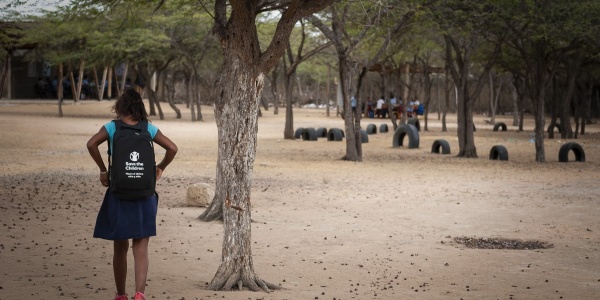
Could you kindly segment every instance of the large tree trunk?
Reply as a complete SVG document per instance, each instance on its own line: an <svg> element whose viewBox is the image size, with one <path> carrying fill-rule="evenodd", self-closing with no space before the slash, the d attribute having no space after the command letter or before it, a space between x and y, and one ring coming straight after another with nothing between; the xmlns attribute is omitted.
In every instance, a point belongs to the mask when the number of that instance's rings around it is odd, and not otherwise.
<svg viewBox="0 0 600 300"><path fill-rule="evenodd" d="M112 79L113 67L111 66L108 67L107 82L107 96L108 100L111 100L112 98Z"/></svg>
<svg viewBox="0 0 600 300"><path fill-rule="evenodd" d="M102 79L100 83L98 81L97 72L95 66L94 69L94 79L98 97L98 101L102 101L104 96L104 92L106 85L106 79L108 67L104 67L102 75Z"/></svg>
<svg viewBox="0 0 600 300"><path fill-rule="evenodd" d="M351 108L350 97L352 89L352 79L353 70L345 55L338 55L339 63L339 69L340 83L343 102L343 107L346 138L346 154L344 158L345 160L354 161L362 161L362 145L360 131L360 126L355 126L354 116Z"/></svg>
<svg viewBox="0 0 600 300"><path fill-rule="evenodd" d="M478 38L474 35L471 37L472 41L469 48L464 49L464 53L459 52L459 48L454 40L450 36L446 35L446 53L447 65L450 66L450 70L454 81L457 86L457 131L459 147L458 157L476 158L477 154L474 141L473 128L473 116L472 109L473 97L470 97L469 82L469 76L470 56L475 44L474 41ZM456 59L454 58L453 51L455 51Z"/></svg>
<svg viewBox="0 0 600 300"><path fill-rule="evenodd" d="M127 83L128 70L129 64L127 63L129 62L125 63L123 74L120 86L119 94L119 98L121 96L125 89L126 81Z"/></svg>
<svg viewBox="0 0 600 300"><path fill-rule="evenodd" d="M196 83L195 85L194 102L196 106L196 119L201 122L204 121L201 106L201 100L200 85L200 81L196 73L195 79Z"/></svg>
<svg viewBox="0 0 600 300"><path fill-rule="evenodd" d="M535 126L534 130L535 134L535 162L545 162L544 132L545 120L545 105L546 89L548 82L548 78L552 78L552 76L548 74L547 63L545 59L547 55L545 44L541 43L537 43L533 45L538 61L528 67L529 71L528 72L529 76L526 80L530 94L534 104L534 110Z"/></svg>
<svg viewBox="0 0 600 300"><path fill-rule="evenodd" d="M439 73L436 73L436 94L437 116L437 120L440 121L441 119L441 106L440 87L440 78Z"/></svg>
<svg viewBox="0 0 600 300"><path fill-rule="evenodd" d="M474 142L473 127L472 99L469 99L469 90L467 82L467 78L466 76L458 89L457 121L457 130L459 145L459 150L458 157L475 158L477 157L476 147Z"/></svg>
<svg viewBox="0 0 600 300"><path fill-rule="evenodd" d="M496 103L494 101L494 89L493 72L489 72L489 97L490 115L491 117L490 122L491 124L495 124L496 107Z"/></svg>
<svg viewBox="0 0 600 300"><path fill-rule="evenodd" d="M10 60L10 55L8 54L5 55L3 65L2 71L2 75L0 77L0 98L1 98L4 92L5 84L8 72Z"/></svg>
<svg viewBox="0 0 600 300"><path fill-rule="evenodd" d="M455 83L459 85L457 93L458 97L457 109L459 150L458 157L463 157L472 158L477 157L476 147L474 141L473 107L475 101L480 94L484 84L484 80L500 53L500 43L496 44L494 52L485 65L472 91L469 88L470 67L471 63L470 58L477 46L478 35L473 34L470 39L467 45L460 45L450 35L445 35L446 45L446 58L448 66Z"/></svg>
<svg viewBox="0 0 600 300"><path fill-rule="evenodd" d="M270 82L270 89L272 100L274 107L274 115L278 115L278 105L279 99L277 89L277 81L280 63L278 63L270 73L271 73ZM284 71L285 73L285 69L284 67Z"/></svg>
<svg viewBox="0 0 600 300"><path fill-rule="evenodd" d="M151 108L152 108L155 104L158 111L160 120L164 120L164 114L161 108L158 97L157 98L156 92L152 89L150 85L146 85L146 86L145 90L148 96Z"/></svg>
<svg viewBox="0 0 600 300"><path fill-rule="evenodd" d="M285 101L286 107L285 116L284 139L291 139L291 140L295 139L294 133L293 122L293 104L292 106L293 97L292 93L294 85L294 79L296 76L295 70L290 70L289 74L287 69L284 63L284 73L285 95Z"/></svg>
<svg viewBox="0 0 600 300"><path fill-rule="evenodd" d="M216 189L213 204L222 204L222 212L224 224L225 238L223 242L222 260L216 274L207 288L213 290L228 290L236 286L245 286L254 291L262 289L266 290L279 288L266 282L256 276L253 267L251 244L251 217L250 196L254 160L256 151L257 119L259 99L263 86L263 76L234 55L226 55L222 71L213 96L215 100L215 115L218 128L218 151Z"/></svg>
<svg viewBox="0 0 600 300"><path fill-rule="evenodd" d="M572 114L571 105L573 101L575 93L576 87L576 79L579 73L580 66L582 61L582 55L578 53L573 57L567 57L567 85L566 94L560 103L561 103L560 115L561 123L561 138L565 139L568 138L573 138L573 130L571 126L570 119Z"/></svg>
<svg viewBox="0 0 600 300"><path fill-rule="evenodd" d="M444 93L444 97L445 103L442 116L442 132L447 132L447 128L446 117L449 109L450 97L450 89L451 89L449 77L449 73L448 68L445 68L445 75L444 86L445 84Z"/></svg>
<svg viewBox="0 0 600 300"><path fill-rule="evenodd" d="M77 94L77 90L74 79L73 71L70 66L69 69L69 78L72 96L74 103L79 101L79 95Z"/></svg>
<svg viewBox="0 0 600 300"><path fill-rule="evenodd" d="M167 72L163 72L162 78L161 93L163 96L162 98L167 100L167 102L171 108L175 111L176 115L176 119L181 119L181 113L180 109L176 106L174 102L175 94L175 83L174 74L168 74Z"/></svg>
<svg viewBox="0 0 600 300"><path fill-rule="evenodd" d="M326 117L330 117L330 107L331 87L331 67L328 63L327 67L328 67L327 79L326 96ZM357 109L360 107L357 103Z"/></svg>
<svg viewBox="0 0 600 300"><path fill-rule="evenodd" d="M164 115L161 108L155 91L153 85L151 81L152 73L148 70L147 66L140 66L136 70L141 79L145 84L144 92L148 96L149 106L149 116L156 116L156 109L159 113L159 117L162 121L164 119Z"/></svg>
<svg viewBox="0 0 600 300"><path fill-rule="evenodd" d="M404 84L400 85L403 87L403 103L402 116L400 122L402 124L406 124L407 122L408 117L407 110L410 94L411 76L411 71L409 63L405 64L401 73L405 74L403 77Z"/></svg>
<svg viewBox="0 0 600 300"><path fill-rule="evenodd" d="M424 91L425 98L423 100L425 109L423 119L424 117L424 131L428 131L428 114L431 97L432 81L429 75L429 61L428 59L424 61L422 65L423 69ZM415 110L415 114L417 114L416 112Z"/></svg>
<svg viewBox="0 0 600 300"><path fill-rule="evenodd" d="M193 78L195 77L194 72L195 71L193 71L188 74L186 74L186 107L190 109L191 117L191 121L194 122L196 121L196 117L195 110L194 101L195 97L193 97L194 90L195 90L193 86Z"/></svg>
<svg viewBox="0 0 600 300"><path fill-rule="evenodd" d="M214 109L218 132L218 151L216 179L216 192L210 207L199 217L204 220L215 219L222 215L224 223L224 235L220 265L208 288L212 290L229 290L235 286L239 289L245 287L254 291L280 288L259 278L254 272L251 247L251 190L253 166L256 152L258 108L263 86L264 74L271 70L284 53L290 35L296 21L330 4L333 0L307 1L292 1L282 15L271 43L263 54L260 48L255 20L261 1L237 0L217 0L215 4L215 31L219 36L223 52L223 66L212 94L215 104ZM225 18L229 11L231 17Z"/></svg>
<svg viewBox="0 0 600 300"><path fill-rule="evenodd" d="M79 68L78 79L77 85L76 88L76 97L74 97L74 98L76 102L80 100L82 90L82 86L84 73L85 60L81 60ZM71 84L74 85L74 84L75 83Z"/></svg>
<svg viewBox="0 0 600 300"><path fill-rule="evenodd" d="M513 82L511 92L513 103L513 126L518 126L519 124L519 115L520 115L519 111L519 107L518 102L519 104L519 98L516 85Z"/></svg>
<svg viewBox="0 0 600 300"><path fill-rule="evenodd" d="M536 162L545 162L544 133L544 124L545 120L544 107L545 87L543 85L536 88L539 88L538 94L539 96L534 103L535 105L534 113L535 121L535 126L534 130L535 134L535 152Z"/></svg>
<svg viewBox="0 0 600 300"><path fill-rule="evenodd" d="M580 110L580 115L582 124L581 127L581 132L580 130L581 135L585 135L585 127L586 129L587 120L590 114L591 102L593 91L594 84L590 82L587 84L590 85L586 88L586 84L584 83L582 88L584 88L585 89L585 93L583 96L582 102L582 106Z"/></svg>
<svg viewBox="0 0 600 300"><path fill-rule="evenodd" d="M63 81L62 79L64 75L63 72L63 63L59 63L58 70L58 84L57 88L58 108L58 116L62 118L63 116L62 103L63 105Z"/></svg>
<svg viewBox="0 0 600 300"><path fill-rule="evenodd" d="M562 102L560 100L564 95L563 91L559 87L558 80L555 76L553 79L553 91L550 103L549 102L550 114L550 123L548 127L548 139L554 139L554 127L558 124L557 120L559 116L559 108ZM562 125L559 124L560 131L562 131ZM564 123L562 119L561 118L561 123Z"/></svg>
<svg viewBox="0 0 600 300"><path fill-rule="evenodd" d="M112 70L112 75L114 79L114 82L115 90L117 98L120 97L120 96L122 92L120 89L119 81L117 75L116 68L113 67Z"/></svg>

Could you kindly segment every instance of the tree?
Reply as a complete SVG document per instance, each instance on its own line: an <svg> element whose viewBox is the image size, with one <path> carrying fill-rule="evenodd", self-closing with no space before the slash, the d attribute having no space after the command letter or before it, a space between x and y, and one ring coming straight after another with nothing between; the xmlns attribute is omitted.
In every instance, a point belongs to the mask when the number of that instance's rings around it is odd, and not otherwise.
<svg viewBox="0 0 600 300"><path fill-rule="evenodd" d="M492 4L473 0L467 1L447 1L432 10L433 16L443 31L446 50L446 66L455 84L457 93L457 132L459 143L458 157L473 158L477 157L477 153L474 140L473 105L475 101L479 96L483 87L487 74L499 56L501 48L501 35L494 30L496 6ZM473 68L473 63L479 61L483 66L479 75L473 86L471 79ZM492 36L496 41L486 44L486 36Z"/></svg>
<svg viewBox="0 0 600 300"><path fill-rule="evenodd" d="M399 19L391 10L397 8L393 3L356 3L352 1L342 1L331 7L326 16L312 16L311 21L334 45L338 60L339 83L343 101L343 110L346 135L346 151L345 160L354 161L362 161L362 145L360 129L360 109L353 112L350 108L351 97L354 96L357 100L357 108L361 107L360 100L360 90L363 79L370 67L382 58L391 41L397 39L404 29L409 25L419 8L419 4L412 7L401 7L406 10ZM374 49L370 49L366 37L373 34L376 38ZM380 29L383 34L379 35L374 34L378 28L377 24L388 25ZM349 15L353 12L360 12L355 15ZM361 49L367 53L359 53ZM364 46L363 50L358 46ZM353 83L356 75L356 83ZM326 22L322 19L326 17Z"/></svg>
<svg viewBox="0 0 600 300"><path fill-rule="evenodd" d="M290 42L286 48L287 59L285 55L283 58L285 68L284 71L285 96L286 104L286 114L284 132L284 139L294 139L293 112L293 108L292 104L293 100L292 94L294 82L296 75L296 70L300 64L331 45L331 42L326 43L322 43L304 54L304 47L307 37L306 38L305 24L301 19L300 23L301 25L300 40L295 56Z"/></svg>
<svg viewBox="0 0 600 300"><path fill-rule="evenodd" d="M200 216L204 220L213 220L222 216L224 223L224 238L220 265L208 288L214 290L229 290L235 286L239 288L246 287L253 291L275 289L279 287L259 278L254 272L251 248L251 229L250 196L253 165L256 149L258 104L262 91L264 75L275 66L284 53L292 30L298 20L322 9L331 4L334 0L302 0L265 2L258 0L230 0L228 9L226 0L216 0L214 7L215 31L220 41L224 57L221 73L215 84L213 95L215 102L215 114L218 130L218 154L215 196L209 208ZM258 14L274 9L282 10L281 16L271 42L263 52L260 47L255 21Z"/></svg>

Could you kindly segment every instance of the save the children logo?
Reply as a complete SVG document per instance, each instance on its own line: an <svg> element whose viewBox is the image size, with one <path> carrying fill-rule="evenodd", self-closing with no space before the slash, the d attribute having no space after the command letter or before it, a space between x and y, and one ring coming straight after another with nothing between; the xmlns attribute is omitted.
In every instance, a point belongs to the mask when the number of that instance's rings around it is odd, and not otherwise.
<svg viewBox="0 0 600 300"><path fill-rule="evenodd" d="M135 151L131 153L130 156L130 160L135 162L138 161L139 157L139 153Z"/></svg>
<svg viewBox="0 0 600 300"><path fill-rule="evenodd" d="M133 162L125 162L125 170L130 171L144 171L144 163L138 161L140 157L139 153L135 151L133 151L130 155L130 160ZM131 175L133 175L137 176L143 174L141 173L131 173ZM135 177L138 178L140 177Z"/></svg>

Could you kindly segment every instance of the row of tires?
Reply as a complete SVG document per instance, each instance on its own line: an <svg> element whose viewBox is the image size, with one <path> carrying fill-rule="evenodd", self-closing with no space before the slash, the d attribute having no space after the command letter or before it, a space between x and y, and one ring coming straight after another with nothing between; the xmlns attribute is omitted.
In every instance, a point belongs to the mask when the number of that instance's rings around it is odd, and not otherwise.
<svg viewBox="0 0 600 300"><path fill-rule="evenodd" d="M493 131L507 131L507 125L503 122L498 122L494 124ZM377 134L377 128L375 124L369 124L366 130L368 134ZM412 118L406 123L413 125L420 131L420 124L419 119ZM548 130L549 133L554 129L558 130L559 134L561 132L559 123L553 125L549 125ZM379 131L383 133L388 132L388 128L387 124L381 124ZM476 131L475 125L473 123L473 130Z"/></svg>
<svg viewBox="0 0 600 300"><path fill-rule="evenodd" d="M498 122L494 124L493 131L507 131L507 126L505 123L501 122ZM560 133L561 133L560 124L557 123L553 125L549 125L547 130L548 132L549 133L555 129ZM475 125L473 125L474 132L476 130L475 127Z"/></svg>
<svg viewBox="0 0 600 300"><path fill-rule="evenodd" d="M344 131L338 128L332 128L328 130L322 127L317 129L311 128L297 128L294 135L296 139L301 139L307 141L316 141L320 138L327 138L327 141L342 141L345 136ZM366 131L361 129L361 143L368 143L368 136Z"/></svg>
<svg viewBox="0 0 600 300"><path fill-rule="evenodd" d="M368 124L366 130L367 134L369 135L376 134L378 133L376 124ZM419 130L420 132L420 124L419 119L413 118L412 118L408 120L407 124L415 126L418 132ZM379 128L379 132L383 133L387 133L389 131L388 126L387 124L381 124Z"/></svg>
<svg viewBox="0 0 600 300"><path fill-rule="evenodd" d="M297 128L294 135L297 140L301 138L305 141L316 141L320 138L327 138L327 141L342 141L345 136L344 131L338 128L332 128L328 130L322 127L317 129L311 128L304 128ZM419 134L416 126L409 124L403 124L398 127L394 134L393 143L393 147L398 147L403 146L405 137L408 137L409 142L408 144L408 148L419 148ZM373 132L376 128L374 124L369 124L366 130L361 129L360 131L362 143L368 143L368 138L369 132ZM380 132L387 132L388 128L387 124L382 124L380 128Z"/></svg>
<svg viewBox="0 0 600 300"><path fill-rule="evenodd" d="M558 156L559 162L569 162L569 153L572 151L575 157L575 161L580 162L585 162L585 153L581 145L575 142L569 142L564 144L560 147ZM500 145L496 145L492 147L489 156L489 160L508 160L508 150L504 146Z"/></svg>
<svg viewBox="0 0 600 300"><path fill-rule="evenodd" d="M344 137L344 131L338 128L332 128L328 130L325 128L319 128L316 130L313 128L298 128L295 133L296 138L302 137L303 140L315 141L320 137L327 137L327 141L342 141ZM404 140L408 137L408 143L407 148L412 149L419 148L419 130L414 124L401 124L394 133L392 146L396 148L404 145ZM585 162L585 153L581 145L575 142L569 142L562 145L559 151L559 162L569 162L569 153L572 151L575 157L575 161L580 162ZM489 160L495 160L508 161L509 157L508 151L504 145L495 145L490 149ZM445 139L438 139L433 142L431 149L431 153L446 154L451 154L450 144ZM366 131L361 129L361 143L368 143L368 135L376 131L377 127L373 124L369 124ZM387 124L380 125L380 132L388 132Z"/></svg>
<svg viewBox="0 0 600 300"><path fill-rule="evenodd" d="M562 145L558 151L558 162L569 162L569 153L572 151L575 156L575 161L581 162L585 162L585 153L582 146L577 143L573 142L569 142ZM490 151L490 160L508 160L508 151L505 146L499 145L495 145Z"/></svg>

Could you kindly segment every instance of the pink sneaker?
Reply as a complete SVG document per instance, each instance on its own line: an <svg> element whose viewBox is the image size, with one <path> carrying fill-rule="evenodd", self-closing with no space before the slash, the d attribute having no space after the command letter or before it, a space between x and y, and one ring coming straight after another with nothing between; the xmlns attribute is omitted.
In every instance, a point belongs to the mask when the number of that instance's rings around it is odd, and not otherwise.
<svg viewBox="0 0 600 300"><path fill-rule="evenodd" d="M145 294L140 292L136 292L135 297L134 295L134 300L145 300L146 298L145 299Z"/></svg>
<svg viewBox="0 0 600 300"><path fill-rule="evenodd" d="M114 300L128 300L128 295L126 294L122 295L118 295L119 294L115 295L115 296Z"/></svg>

